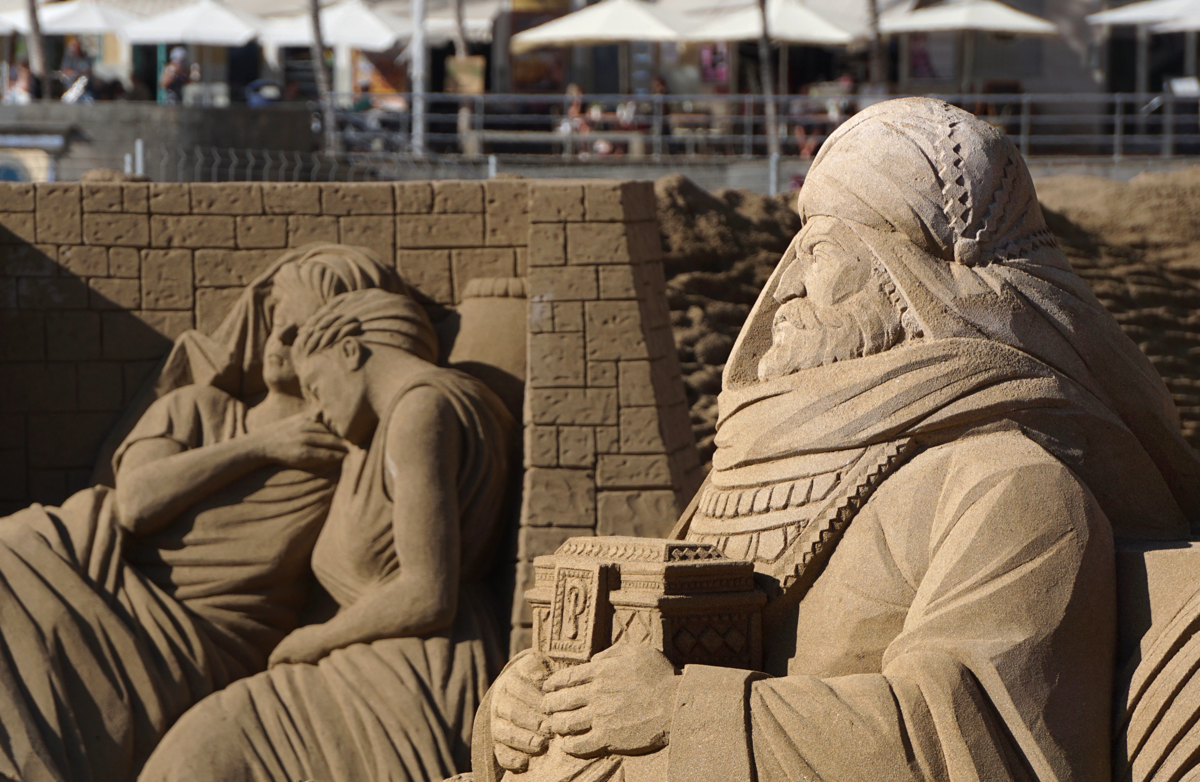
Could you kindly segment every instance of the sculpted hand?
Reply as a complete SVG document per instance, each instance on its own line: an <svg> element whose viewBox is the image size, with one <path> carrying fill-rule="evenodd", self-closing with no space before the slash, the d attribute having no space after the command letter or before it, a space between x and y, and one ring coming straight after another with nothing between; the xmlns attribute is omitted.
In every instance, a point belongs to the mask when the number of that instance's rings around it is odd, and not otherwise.
<svg viewBox="0 0 1200 782"><path fill-rule="evenodd" d="M268 663L269 667L290 663L309 663L314 664L329 653L322 642L320 625L312 625L294 630L279 643L270 655Z"/></svg>
<svg viewBox="0 0 1200 782"><path fill-rule="evenodd" d="M315 413L303 412L280 420L256 432L263 440L264 452L269 460L298 469L316 471L335 465L347 454L348 446L344 440L331 432Z"/></svg>
<svg viewBox="0 0 1200 782"><path fill-rule="evenodd" d="M653 648L629 643L618 643L595 656L590 662L554 673L543 685L542 711L550 715L550 729L561 737L564 752L579 757L589 757L606 753L635 754L653 751L667 746L678 684L675 669L665 656Z"/></svg>
<svg viewBox="0 0 1200 782"><path fill-rule="evenodd" d="M530 653L514 662L497 680L493 686L491 705L491 729L496 760L506 770L520 772L527 770L530 758L546 751L551 732L548 726L548 717L539 710L543 695L541 686L551 672L545 660L535 653Z"/></svg>

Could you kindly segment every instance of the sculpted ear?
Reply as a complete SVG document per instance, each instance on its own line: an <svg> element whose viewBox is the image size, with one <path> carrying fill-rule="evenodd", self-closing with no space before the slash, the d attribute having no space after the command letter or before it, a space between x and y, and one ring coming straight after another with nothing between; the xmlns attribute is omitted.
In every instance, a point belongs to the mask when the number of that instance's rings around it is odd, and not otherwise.
<svg viewBox="0 0 1200 782"><path fill-rule="evenodd" d="M352 371L359 369L365 362L367 357L367 353L362 344L356 337L346 337L341 342L337 348L338 353L345 366Z"/></svg>

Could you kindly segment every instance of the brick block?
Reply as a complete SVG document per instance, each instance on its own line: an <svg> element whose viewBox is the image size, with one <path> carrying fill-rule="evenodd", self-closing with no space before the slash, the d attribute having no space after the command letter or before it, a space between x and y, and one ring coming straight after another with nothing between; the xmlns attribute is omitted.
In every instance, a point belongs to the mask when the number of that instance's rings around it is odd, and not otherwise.
<svg viewBox="0 0 1200 782"><path fill-rule="evenodd" d="M554 312L554 303L534 299L530 300L528 308L529 316L529 333L547 333L555 331Z"/></svg>
<svg viewBox="0 0 1200 782"><path fill-rule="evenodd" d="M518 557L523 561L532 561L535 557L552 554L568 539L573 537L588 536L595 534L590 529L574 527L521 527L518 533Z"/></svg>
<svg viewBox="0 0 1200 782"><path fill-rule="evenodd" d="M652 375L652 365L649 360L619 361L619 402L622 407L655 405L657 401Z"/></svg>
<svg viewBox="0 0 1200 782"><path fill-rule="evenodd" d="M130 278L140 277L140 253L138 249L131 247L110 247L109 252L109 275L113 277Z"/></svg>
<svg viewBox="0 0 1200 782"><path fill-rule="evenodd" d="M123 211L123 198L122 185L118 183L96 183L86 182L81 184L82 190L82 204L84 212L99 212L110 213Z"/></svg>
<svg viewBox="0 0 1200 782"><path fill-rule="evenodd" d="M241 288L199 288L196 292L196 327L199 331L211 334L218 326L231 309L244 289Z"/></svg>
<svg viewBox="0 0 1200 782"><path fill-rule="evenodd" d="M97 451L113 421L112 413L71 412L67 413L44 413L29 415L29 456L30 466L36 468L86 468L92 465Z"/></svg>
<svg viewBox="0 0 1200 782"><path fill-rule="evenodd" d="M548 224L534 224L530 226L528 242L528 262L530 267L559 266L566 264L566 227L560 223L550 223Z"/></svg>
<svg viewBox="0 0 1200 782"><path fill-rule="evenodd" d="M14 309L18 306L17 283L18 278L12 277L0 277L0 309Z"/></svg>
<svg viewBox="0 0 1200 782"><path fill-rule="evenodd" d="M542 527L578 527L595 528L595 488L594 475L591 471L563 469L531 468L525 472L522 500L521 526Z"/></svg>
<svg viewBox="0 0 1200 782"><path fill-rule="evenodd" d="M620 408L620 452L624 454L657 454L670 452L660 431L659 410L655 407L624 407Z"/></svg>
<svg viewBox="0 0 1200 782"><path fill-rule="evenodd" d="M433 191L429 182L400 182L395 184L395 214L429 214L433 208Z"/></svg>
<svg viewBox="0 0 1200 782"><path fill-rule="evenodd" d="M532 299L557 302L591 300L597 298L598 288L595 267L558 267L537 269L529 278L529 294Z"/></svg>
<svg viewBox="0 0 1200 782"><path fill-rule="evenodd" d="M102 312L102 338L104 358L124 360L158 359L170 349L173 339L192 326L192 311L172 311L164 312L140 311L135 313L125 312Z"/></svg>
<svg viewBox="0 0 1200 782"><path fill-rule="evenodd" d="M485 192L486 230L485 238L488 245L523 245L528 241L530 224L529 219L529 182L517 180L489 180L484 184Z"/></svg>
<svg viewBox="0 0 1200 782"><path fill-rule="evenodd" d="M545 426L529 425L524 428L524 464L525 468L534 467L558 467L558 455L557 428L553 426Z"/></svg>
<svg viewBox="0 0 1200 782"><path fill-rule="evenodd" d="M299 247L316 242L330 242L335 243L339 241L339 229L337 217L315 216L287 216L288 232L288 247Z"/></svg>
<svg viewBox="0 0 1200 782"><path fill-rule="evenodd" d="M476 278L503 277L511 277L515 275L515 254L511 248L482 248L457 250L452 251L453 271L453 278L455 290L455 300L460 301L469 281Z"/></svg>
<svg viewBox="0 0 1200 782"><path fill-rule="evenodd" d="M95 359L101 357L100 313L87 311L54 312L46 321L46 346L47 358L51 360L82 360Z"/></svg>
<svg viewBox="0 0 1200 782"><path fill-rule="evenodd" d="M53 245L15 244L0 247L0 275L11 276L54 276L59 274L60 268L57 263L58 247Z"/></svg>
<svg viewBox="0 0 1200 782"><path fill-rule="evenodd" d="M387 266L395 266L395 219L390 216L349 216L339 218L340 238L341 243L365 248L371 251Z"/></svg>
<svg viewBox="0 0 1200 782"><path fill-rule="evenodd" d="M159 362L155 360L144 360L142 361L126 361L121 363L123 378L124 400L126 404L141 391L143 387L151 377Z"/></svg>
<svg viewBox="0 0 1200 782"><path fill-rule="evenodd" d="M34 212L1 212L0 217L0 244L19 244L32 243L36 241L35 216Z"/></svg>
<svg viewBox="0 0 1200 782"><path fill-rule="evenodd" d="M393 185L389 183L339 183L321 185L322 209L325 215L394 215Z"/></svg>
<svg viewBox="0 0 1200 782"><path fill-rule="evenodd" d="M196 250L194 254L194 264L195 282L198 287L227 287L247 285L267 268L281 254L276 250Z"/></svg>
<svg viewBox="0 0 1200 782"><path fill-rule="evenodd" d="M57 256L60 267L66 271L78 276L91 277L108 277L108 252L106 247L75 245L65 245L59 247Z"/></svg>
<svg viewBox="0 0 1200 782"><path fill-rule="evenodd" d="M31 277L18 280L18 303L21 308L62 310L79 309L88 309L88 288L85 281L76 277Z"/></svg>
<svg viewBox="0 0 1200 782"><path fill-rule="evenodd" d="M0 334L4 335L0 342L0 361L38 361L45 358L44 330L45 316L43 312L24 310L6 309L0 311ZM8 374L9 368L6 367L0 387L17 381Z"/></svg>
<svg viewBox="0 0 1200 782"><path fill-rule="evenodd" d="M672 481L667 455L645 455L603 454L598 457L596 480L598 488L607 489L672 488Z"/></svg>
<svg viewBox="0 0 1200 782"><path fill-rule="evenodd" d="M190 185L181 183L150 183L149 188L149 212L156 214L172 214L185 215L191 213Z"/></svg>
<svg viewBox="0 0 1200 782"><path fill-rule="evenodd" d="M586 220L591 221L640 221L656 219L656 203L652 181L626 181L614 180L588 182L585 187Z"/></svg>
<svg viewBox="0 0 1200 782"><path fill-rule="evenodd" d="M639 294L633 272L635 267L628 265L607 265L598 267L599 279L599 298L610 300L622 300L637 299Z"/></svg>
<svg viewBox="0 0 1200 782"><path fill-rule="evenodd" d="M108 214L99 213L83 215L83 238L89 245L108 246L122 246L139 248L146 247L150 242L150 217L142 214Z"/></svg>
<svg viewBox="0 0 1200 782"><path fill-rule="evenodd" d="M584 343L582 334L572 333L546 333L544 334L530 334L529 339L528 377L530 386L534 388L581 388L585 386L585 364L583 356Z"/></svg>
<svg viewBox="0 0 1200 782"><path fill-rule="evenodd" d="M511 617L514 627L513 636L522 631L522 635L530 637L520 638L516 637L510 638L510 647L517 650L528 648L531 644L531 639L529 627L532 621L530 604L523 598L526 591L534 587L535 583L535 571L532 562L518 561L514 573L515 581L514 598Z"/></svg>
<svg viewBox="0 0 1200 782"><path fill-rule="evenodd" d="M396 230L397 248L468 247L483 246L483 214L456 215L448 214L432 214L430 215L402 215L397 217Z"/></svg>
<svg viewBox="0 0 1200 782"><path fill-rule="evenodd" d="M577 223L567 225L567 264L627 264L631 262L628 239L625 225L621 223Z"/></svg>
<svg viewBox="0 0 1200 782"><path fill-rule="evenodd" d="M663 249L661 233L657 221L630 223L626 225L626 234L629 253L634 263L648 263L661 261L663 257Z"/></svg>
<svg viewBox="0 0 1200 782"><path fill-rule="evenodd" d="M256 183L221 182L223 183L199 183L191 185L191 213L211 215L260 215L264 212L261 186Z"/></svg>
<svg viewBox="0 0 1200 782"><path fill-rule="evenodd" d="M694 434L691 426L689 410L685 400L661 409L659 413L659 424L662 431L665 448L668 453L673 453L683 448L687 448L694 445Z"/></svg>
<svg viewBox="0 0 1200 782"><path fill-rule="evenodd" d="M167 216L151 215L151 246L158 248L236 248L234 217L221 215L186 216Z"/></svg>
<svg viewBox="0 0 1200 782"><path fill-rule="evenodd" d="M94 310L124 310L131 311L139 309L141 305L141 287L139 279L111 278L94 278L87 281L90 289L89 298L89 307Z"/></svg>
<svg viewBox="0 0 1200 782"><path fill-rule="evenodd" d="M584 327L583 303L578 301L553 302L554 314L554 330L558 332L582 332Z"/></svg>
<svg viewBox="0 0 1200 782"><path fill-rule="evenodd" d="M18 414L0 414L0 449L23 449L25 444L25 416Z"/></svg>
<svg viewBox="0 0 1200 782"><path fill-rule="evenodd" d="M319 215L321 210L320 185L311 183L263 183L261 193L266 214L287 216L296 215Z"/></svg>
<svg viewBox="0 0 1200 782"><path fill-rule="evenodd" d="M271 216L254 215L236 217L236 238L237 246L242 249L283 248L287 246L288 238L287 218L282 216Z"/></svg>
<svg viewBox="0 0 1200 782"><path fill-rule="evenodd" d="M54 183L39 183L35 185L36 205L36 231L39 242L65 244L82 244L82 228L81 189L78 184Z"/></svg>
<svg viewBox="0 0 1200 782"><path fill-rule="evenodd" d="M0 500L15 500L26 501L28 497L28 480L26 462L26 456L24 450L6 449L0 451Z"/></svg>
<svg viewBox="0 0 1200 782"><path fill-rule="evenodd" d="M663 538L669 536L678 516L674 492L667 490L647 490L643 491L601 491L597 497L597 534L642 537Z"/></svg>
<svg viewBox="0 0 1200 782"><path fill-rule="evenodd" d="M30 497L33 501L49 506L60 506L68 496L67 481L69 471L64 469L49 470L39 469L30 469L28 477Z"/></svg>
<svg viewBox="0 0 1200 782"><path fill-rule="evenodd" d="M618 383L617 361L588 361L587 366L587 387L617 387Z"/></svg>
<svg viewBox="0 0 1200 782"><path fill-rule="evenodd" d="M563 426L558 428L559 464L563 467L590 468L594 467L596 462L596 447L593 427L579 426Z"/></svg>
<svg viewBox="0 0 1200 782"><path fill-rule="evenodd" d="M142 306L149 310L191 310L194 305L194 281L191 250L144 250L142 256Z"/></svg>
<svg viewBox="0 0 1200 782"><path fill-rule="evenodd" d="M451 252L447 250L404 250L398 252L397 267L400 274L405 281L433 301L444 304L452 304L454 299L451 279Z"/></svg>
<svg viewBox="0 0 1200 782"><path fill-rule="evenodd" d="M5 182L0 184L0 212L33 212L35 207L34 186L30 183L17 183Z"/></svg>
<svg viewBox="0 0 1200 782"><path fill-rule="evenodd" d="M440 180L432 183L434 201L432 210L436 213L484 213L484 188L481 182L469 180Z"/></svg>
<svg viewBox="0 0 1200 782"><path fill-rule="evenodd" d="M516 274L520 277L528 277L528 251L527 247L515 247L516 259Z"/></svg>
<svg viewBox="0 0 1200 782"><path fill-rule="evenodd" d="M614 425L618 424L617 395L613 389L554 388L546 389L534 389L527 391L533 422L537 424Z"/></svg>
<svg viewBox="0 0 1200 782"><path fill-rule="evenodd" d="M149 184L139 183L122 184L123 196L123 210L128 213L137 213L141 214L148 213L150 188Z"/></svg>
<svg viewBox="0 0 1200 782"><path fill-rule="evenodd" d="M30 362L10 364L5 370L5 382L0 384L0 411L15 413L72 411L76 407L76 364L72 362Z"/></svg>
<svg viewBox="0 0 1200 782"><path fill-rule="evenodd" d="M530 185L530 196L529 217L532 222L553 222L582 221L585 216L583 184L567 183L549 183L537 182Z"/></svg>
<svg viewBox="0 0 1200 782"><path fill-rule="evenodd" d="M587 341L587 357L591 360L607 360L649 357L649 352L642 331L641 316L637 301L596 301L585 304Z"/></svg>
<svg viewBox="0 0 1200 782"><path fill-rule="evenodd" d="M596 444L596 449L598 454L619 453L619 427L615 426L598 426L594 428Z"/></svg>
<svg viewBox="0 0 1200 782"><path fill-rule="evenodd" d="M120 411L124 403L123 376L123 366L118 362L108 362L99 361L80 364L78 368L78 395L77 406L81 411Z"/></svg>

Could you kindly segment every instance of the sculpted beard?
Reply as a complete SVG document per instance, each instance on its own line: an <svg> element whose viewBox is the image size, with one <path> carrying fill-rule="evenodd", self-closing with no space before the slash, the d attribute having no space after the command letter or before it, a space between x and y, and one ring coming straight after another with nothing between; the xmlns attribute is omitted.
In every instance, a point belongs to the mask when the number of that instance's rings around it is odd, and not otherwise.
<svg viewBox="0 0 1200 782"><path fill-rule="evenodd" d="M903 340L905 333L898 310L876 278L872 278L872 284L831 306L823 307L806 298L794 298L781 305L775 316L772 329L772 345L759 362L758 373L760 381L778 378L801 370L875 354L891 348Z"/></svg>

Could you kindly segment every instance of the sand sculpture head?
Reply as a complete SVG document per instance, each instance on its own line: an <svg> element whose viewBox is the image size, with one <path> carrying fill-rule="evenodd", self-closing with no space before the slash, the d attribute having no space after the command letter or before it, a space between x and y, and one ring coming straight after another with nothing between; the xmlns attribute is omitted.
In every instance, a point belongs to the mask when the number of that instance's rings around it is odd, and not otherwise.
<svg viewBox="0 0 1200 782"><path fill-rule="evenodd" d="M298 331L295 343L295 355L305 394L321 408L326 424L339 435L358 443L374 423L369 397L371 373L367 365L378 356L399 353L427 364L437 363L438 341L426 311L410 297L372 289L337 295L315 312ZM387 391L394 395L396 388Z"/></svg>

